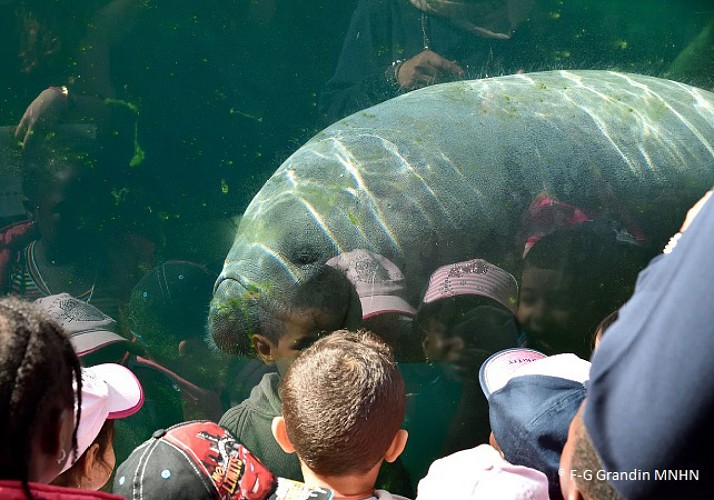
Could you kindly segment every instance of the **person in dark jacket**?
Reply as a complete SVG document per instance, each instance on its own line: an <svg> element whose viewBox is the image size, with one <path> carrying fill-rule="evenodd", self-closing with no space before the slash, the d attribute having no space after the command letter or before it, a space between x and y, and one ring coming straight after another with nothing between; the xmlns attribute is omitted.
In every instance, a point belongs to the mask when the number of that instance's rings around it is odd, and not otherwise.
<svg viewBox="0 0 714 500"><path fill-rule="evenodd" d="M639 276L634 294L619 312L619 318L610 328L594 354L588 389L588 402L584 411L584 423L603 467L610 474L606 478L621 497L630 499L677 498L709 498L714 487L711 453L714 435L711 423L714 416L713 364L714 346L714 325L713 290L714 270L711 250L714 245L714 205L710 191L688 214L683 226L666 247L663 255L657 256Z"/></svg>
<svg viewBox="0 0 714 500"><path fill-rule="evenodd" d="M504 48L518 24L525 20L533 5L532 0L503 0L499 1L463 0L446 2L442 0L360 0L353 15L334 76L328 82L319 99L319 112L326 125L353 113L408 91L436 83L468 78L484 77L503 67Z"/></svg>

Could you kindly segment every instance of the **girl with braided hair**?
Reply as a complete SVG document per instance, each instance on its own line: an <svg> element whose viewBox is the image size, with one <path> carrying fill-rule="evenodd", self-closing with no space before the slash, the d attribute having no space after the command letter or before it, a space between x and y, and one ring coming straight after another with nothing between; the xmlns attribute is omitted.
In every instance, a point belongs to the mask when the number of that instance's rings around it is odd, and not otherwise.
<svg viewBox="0 0 714 500"><path fill-rule="evenodd" d="M3 499L44 498L48 499L117 498L117 496L46 485L58 475L67 461L77 453L77 429L81 416L81 401L77 401L76 412L73 382L81 395L81 374L79 361L65 333L35 305L10 298L0 299L0 495Z"/></svg>

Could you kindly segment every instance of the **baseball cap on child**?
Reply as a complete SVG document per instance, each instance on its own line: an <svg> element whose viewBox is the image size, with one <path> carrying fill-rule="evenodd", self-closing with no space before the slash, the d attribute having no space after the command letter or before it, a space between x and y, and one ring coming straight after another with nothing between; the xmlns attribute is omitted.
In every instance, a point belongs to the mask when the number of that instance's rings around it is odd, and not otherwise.
<svg viewBox="0 0 714 500"><path fill-rule="evenodd" d="M462 295L474 295L487 297L500 303L515 315L518 292L518 286L514 277L506 271L482 259L475 259L439 267L431 276L422 300L426 304L445 298Z"/></svg>
<svg viewBox="0 0 714 500"><path fill-rule="evenodd" d="M123 342L129 344L128 340L116 333L116 321L92 305L65 293L61 293L37 299L35 303L51 316L69 335L71 344L79 357L83 357L111 344Z"/></svg>
<svg viewBox="0 0 714 500"><path fill-rule="evenodd" d="M481 366L479 372L479 379L482 390L487 398L489 397L492 392L501 388L512 378L517 371L525 365L533 361L546 358L546 355L536 350L524 348L513 348L497 352L490 356Z"/></svg>
<svg viewBox="0 0 714 500"><path fill-rule="evenodd" d="M143 404L144 398L142 387L135 375L128 369L121 365L113 363L105 363L86 368L82 367L81 416L77 432L78 458L90 447L98 435L106 420L120 419L130 416L137 412ZM73 461L69 460L64 466L62 473L71 467Z"/></svg>
<svg viewBox="0 0 714 500"><path fill-rule="evenodd" d="M151 438L134 450L118 468L115 476L113 492L129 499L150 498L190 498L195 500L208 499L224 500L235 499L265 499L276 487L276 479L269 470L246 449L236 441L229 432L213 422L205 421L195 421L176 425L166 430L157 430Z"/></svg>
<svg viewBox="0 0 714 500"><path fill-rule="evenodd" d="M431 465L426 476L419 482L416 500L430 500L453 499L467 500L472 499L533 500L548 500L548 480L542 472L527 467L510 464L490 445L481 445L474 448L460 451L435 461Z"/></svg>
<svg viewBox="0 0 714 500"><path fill-rule="evenodd" d="M194 421L178 424L168 429L157 430L151 438L135 449L127 459L118 467L113 484L113 492L128 499L187 498L194 500L283 500L303 498L318 500L330 500L334 497L332 491L319 488L307 488L303 483L275 477L250 451L236 441L229 431L210 421Z"/></svg>
<svg viewBox="0 0 714 500"><path fill-rule="evenodd" d="M124 463L119 466L114 479L113 492L128 499L187 498L194 500L283 500L296 499L333 500L333 491L320 488L308 488L302 483L282 478L277 478L247 449L236 441L229 431L210 421L193 421L178 424L168 429L157 430L152 437L134 450Z"/></svg>
<svg viewBox="0 0 714 500"><path fill-rule="evenodd" d="M360 299L364 319L379 314L393 312L402 314L406 316L415 316L416 310L403 298L405 291L405 279L400 269L392 262L382 255L362 249L357 249L329 259L325 264L343 272L354 286Z"/></svg>
<svg viewBox="0 0 714 500"><path fill-rule="evenodd" d="M548 478L551 496L560 498L560 487L558 473L559 462L570 424L586 395L586 382L589 378L590 363L572 354L562 354L547 356L529 349L510 349L495 354L485 361L480 370L480 383L489 403L490 424L495 438L505 457L511 463L525 466L544 472Z"/></svg>

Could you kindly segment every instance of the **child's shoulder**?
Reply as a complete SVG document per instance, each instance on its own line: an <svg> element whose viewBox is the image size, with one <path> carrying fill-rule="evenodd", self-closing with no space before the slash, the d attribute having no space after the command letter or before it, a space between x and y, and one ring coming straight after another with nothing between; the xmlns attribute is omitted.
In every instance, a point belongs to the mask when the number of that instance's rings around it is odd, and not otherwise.
<svg viewBox="0 0 714 500"><path fill-rule="evenodd" d="M278 389L280 382L280 376L276 373L273 372L264 374L259 384L253 388L249 397L237 405L229 409L221 418L218 425L228 429L236 435L242 434L242 429L249 423L253 423L256 418L266 418L272 421L272 418L281 414L281 403L279 397Z"/></svg>

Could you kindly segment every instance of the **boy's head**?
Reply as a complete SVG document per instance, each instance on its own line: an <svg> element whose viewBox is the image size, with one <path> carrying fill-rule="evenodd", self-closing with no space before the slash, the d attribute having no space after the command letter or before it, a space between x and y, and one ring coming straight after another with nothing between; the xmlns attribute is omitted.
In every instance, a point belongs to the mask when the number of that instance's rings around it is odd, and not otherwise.
<svg viewBox="0 0 714 500"><path fill-rule="evenodd" d="M300 355L287 372L280 388L283 416L273 420L273 431L278 442L288 452L296 452L302 464L314 474L323 478L358 476L379 468L382 460L394 461L406 443L406 431L400 429L405 415L405 386L389 348L373 334L365 331L355 332L340 330L318 341Z"/></svg>
<svg viewBox="0 0 714 500"><path fill-rule="evenodd" d="M324 334L344 328L358 328L361 324L362 313L359 298L354 287L342 272L327 266L321 266L310 278L287 290L276 299L268 303L258 305L257 323L250 338L252 348L262 362L276 365L280 374L285 375L289 366L303 350L311 345Z"/></svg>
<svg viewBox="0 0 714 500"><path fill-rule="evenodd" d="M113 492L126 498L189 498L199 500L260 500L269 498L276 488L276 478L252 453L237 442L231 433L214 423L207 421L192 421L178 424L167 429L156 430L150 438L134 450L128 458L118 467L113 484Z"/></svg>

